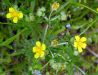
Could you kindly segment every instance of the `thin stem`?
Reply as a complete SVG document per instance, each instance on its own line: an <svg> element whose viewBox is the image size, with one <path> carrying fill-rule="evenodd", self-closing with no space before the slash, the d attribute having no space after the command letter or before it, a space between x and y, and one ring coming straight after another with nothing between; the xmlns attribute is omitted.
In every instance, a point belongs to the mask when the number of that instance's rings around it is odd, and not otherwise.
<svg viewBox="0 0 98 75"><path fill-rule="evenodd" d="M98 20L96 18L84 31L80 33L80 35L84 34L93 24Z"/></svg>
<svg viewBox="0 0 98 75"><path fill-rule="evenodd" d="M53 10L51 10L49 17L49 23L50 21L50 20Z"/></svg>
<svg viewBox="0 0 98 75"><path fill-rule="evenodd" d="M52 58L54 58L54 54L50 51L52 50L49 50L51 54Z"/></svg>
<svg viewBox="0 0 98 75"><path fill-rule="evenodd" d="M47 24L44 35L43 42L43 44L47 33L48 27L48 26Z"/></svg>
<svg viewBox="0 0 98 75"><path fill-rule="evenodd" d="M94 51L93 53L93 49L92 51L91 49L87 47L87 50L93 55L97 58L98 58L98 53L97 55Z"/></svg>
<svg viewBox="0 0 98 75"><path fill-rule="evenodd" d="M86 73L80 68L76 65L73 64L73 66L79 70L83 75L86 75Z"/></svg>
<svg viewBox="0 0 98 75"><path fill-rule="evenodd" d="M48 47L54 47L64 45L68 45L68 42L63 42L58 44L55 46L51 45Z"/></svg>
<svg viewBox="0 0 98 75"><path fill-rule="evenodd" d="M42 67L41 71L42 70L49 64L50 60Z"/></svg>
<svg viewBox="0 0 98 75"><path fill-rule="evenodd" d="M49 18L48 18L48 23L45 29L44 38L43 38L43 44L47 34L48 28L50 24L50 20L53 10L50 12ZM49 25L48 25L49 24Z"/></svg>
<svg viewBox="0 0 98 75"><path fill-rule="evenodd" d="M73 4L84 7L92 11L93 12L98 14L98 12L87 6L79 3L73 3Z"/></svg>
<svg viewBox="0 0 98 75"><path fill-rule="evenodd" d="M57 44L58 45L64 45L68 44L68 42L65 42Z"/></svg>
<svg viewBox="0 0 98 75"><path fill-rule="evenodd" d="M57 68L55 75L58 75L58 70Z"/></svg>
<svg viewBox="0 0 98 75"><path fill-rule="evenodd" d="M58 53L55 54L59 56L64 60L66 60L65 57Z"/></svg>

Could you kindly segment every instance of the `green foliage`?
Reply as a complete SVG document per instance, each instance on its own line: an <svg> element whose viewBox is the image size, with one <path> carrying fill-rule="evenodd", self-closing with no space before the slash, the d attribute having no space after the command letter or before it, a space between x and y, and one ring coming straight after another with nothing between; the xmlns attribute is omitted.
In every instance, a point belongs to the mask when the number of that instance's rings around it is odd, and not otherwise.
<svg viewBox="0 0 98 75"><path fill-rule="evenodd" d="M39 72L43 75L93 75L97 75L98 73L98 54L97 56L98 50L98 22L98 11L96 10L98 7L98 1L96 0L40 0L1 0L0 3L0 75L33 75L32 72L36 75L41 75L37 73ZM22 11L23 15L24 15L23 18L18 21L18 23L13 23L11 19L7 19L6 16L10 7L17 7L18 10ZM86 49L83 50L83 53L78 53L78 50L74 48L74 36L77 35L83 36L87 38L87 45ZM46 45L45 56L46 57L35 59L34 57L33 48L35 45L36 41L40 41ZM54 2L58 2L60 4L59 8L55 11L51 10L52 5ZM58 40L57 46L52 46L51 42L56 39Z"/></svg>

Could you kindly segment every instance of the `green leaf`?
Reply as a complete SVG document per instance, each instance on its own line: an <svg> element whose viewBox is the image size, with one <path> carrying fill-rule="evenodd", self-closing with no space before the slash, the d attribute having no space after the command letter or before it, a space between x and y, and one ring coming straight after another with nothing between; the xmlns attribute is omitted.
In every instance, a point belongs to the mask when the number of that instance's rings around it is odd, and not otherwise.
<svg viewBox="0 0 98 75"><path fill-rule="evenodd" d="M2 43L1 42L0 46L7 46L17 38L20 34L26 30L26 28L24 29L18 33L14 36L8 39Z"/></svg>

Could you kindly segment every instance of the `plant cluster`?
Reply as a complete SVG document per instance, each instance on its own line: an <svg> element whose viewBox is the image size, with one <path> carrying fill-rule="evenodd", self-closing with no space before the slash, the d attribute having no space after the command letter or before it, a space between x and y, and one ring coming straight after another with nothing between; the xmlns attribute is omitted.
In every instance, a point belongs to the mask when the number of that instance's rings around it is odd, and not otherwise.
<svg viewBox="0 0 98 75"><path fill-rule="evenodd" d="M97 23L98 19L98 0L40 0L1 0L0 3L0 55L0 75L93 75L98 74L98 60L97 62L98 54L97 56L98 50L98 27Z"/></svg>

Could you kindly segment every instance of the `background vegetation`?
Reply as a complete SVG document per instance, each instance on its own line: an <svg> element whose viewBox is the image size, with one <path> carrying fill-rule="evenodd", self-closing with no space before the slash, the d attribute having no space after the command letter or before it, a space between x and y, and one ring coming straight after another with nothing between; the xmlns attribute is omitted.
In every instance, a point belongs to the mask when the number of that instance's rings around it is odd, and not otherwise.
<svg viewBox="0 0 98 75"><path fill-rule="evenodd" d="M98 0L0 0L0 75L98 75L98 10ZM77 53L77 51L73 46L74 37L75 35L79 35L84 36L87 38L87 46L83 53ZM7 15L9 7L16 7L22 12L24 16L23 19L19 20L18 23L14 23L10 20L6 18L6 13ZM45 51L45 57L36 59L34 58L34 54L32 51L33 46L35 45L36 41L43 41L44 38L44 43L46 44L47 48ZM51 7L54 2L58 2L60 4L59 8L51 13ZM55 39L60 45L54 46L51 44ZM47 24L48 26L48 30L46 30Z"/></svg>

